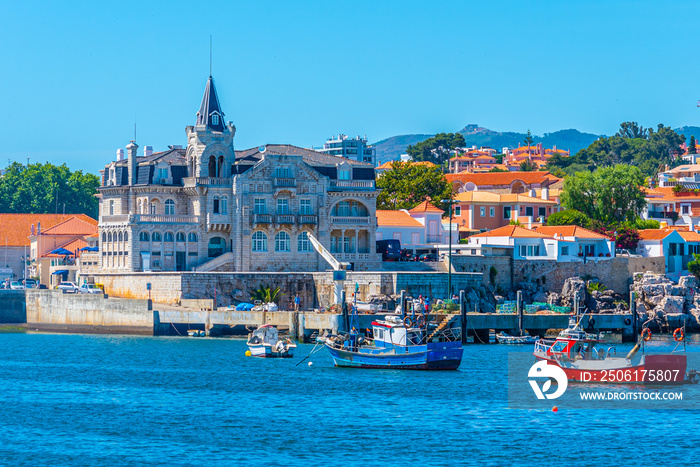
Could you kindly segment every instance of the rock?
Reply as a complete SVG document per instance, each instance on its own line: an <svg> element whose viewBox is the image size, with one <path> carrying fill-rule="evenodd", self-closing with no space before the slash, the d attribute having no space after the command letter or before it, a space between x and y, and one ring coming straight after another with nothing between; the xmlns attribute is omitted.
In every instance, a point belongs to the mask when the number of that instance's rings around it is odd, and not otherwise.
<svg viewBox="0 0 700 467"><path fill-rule="evenodd" d="M664 295L664 289L663 285L657 284L646 284L641 286L641 290L644 294L648 296L651 295Z"/></svg>
<svg viewBox="0 0 700 467"><path fill-rule="evenodd" d="M638 283L636 282L641 282L642 278L643 280L644 273L638 272L637 272L633 274L633 282Z"/></svg>
<svg viewBox="0 0 700 467"><path fill-rule="evenodd" d="M680 297L667 296L662 298L655 308L657 315L662 315L676 314L683 313L684 303L684 299Z"/></svg>
<svg viewBox="0 0 700 467"><path fill-rule="evenodd" d="M547 301L547 294L543 291L540 290L538 291L532 295L532 301L534 302L538 302L542 303Z"/></svg>
<svg viewBox="0 0 700 467"><path fill-rule="evenodd" d="M561 297L559 294L555 293L550 293L547 298L547 302L549 305L556 306L560 306L561 302Z"/></svg>
<svg viewBox="0 0 700 467"><path fill-rule="evenodd" d="M494 297L497 304L503 304L505 301L505 297L500 295L495 295Z"/></svg>
<svg viewBox="0 0 700 467"><path fill-rule="evenodd" d="M646 298L646 302L651 304L655 306L659 305L664 298L664 296L662 295L647 295Z"/></svg>
<svg viewBox="0 0 700 467"><path fill-rule="evenodd" d="M567 279L566 278L562 291L562 302L566 302L567 305L572 305L575 293L578 292L581 302L584 303L588 296L585 282L579 277L572 277Z"/></svg>
<svg viewBox="0 0 700 467"><path fill-rule="evenodd" d="M671 329L679 328L684 326L688 320L688 315L682 313L667 313L665 316L666 322Z"/></svg>
<svg viewBox="0 0 700 467"><path fill-rule="evenodd" d="M694 276L685 276L680 278L678 285L683 288L698 288L698 281L696 277Z"/></svg>

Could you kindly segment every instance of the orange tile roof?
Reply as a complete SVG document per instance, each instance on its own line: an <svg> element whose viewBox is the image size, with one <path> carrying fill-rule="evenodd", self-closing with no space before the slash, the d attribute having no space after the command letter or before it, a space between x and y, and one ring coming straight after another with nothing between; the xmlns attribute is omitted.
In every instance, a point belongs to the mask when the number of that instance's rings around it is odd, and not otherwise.
<svg viewBox="0 0 700 467"><path fill-rule="evenodd" d="M459 193L455 196L458 201L469 202L494 203L527 203L534 204L557 205L555 201L536 198L521 194L502 194L478 190Z"/></svg>
<svg viewBox="0 0 700 467"><path fill-rule="evenodd" d="M429 201L426 200L421 203L409 211L410 212L435 212L444 213L444 211L438 208L429 202Z"/></svg>
<svg viewBox="0 0 700 467"><path fill-rule="evenodd" d="M526 184L540 184L546 182L556 182L560 180L547 171L534 171L532 172L493 172L477 174L473 173L469 173L449 174L445 175L446 179L450 182L458 181L462 183L471 182L478 186L502 186L509 185L515 181L519 180Z"/></svg>
<svg viewBox="0 0 700 467"><path fill-rule="evenodd" d="M79 255L79 250L87 246L87 242L82 239L75 239L59 247L53 249L52 251L58 248L62 248L72 252L73 253ZM44 255L44 257L63 257L66 255L54 254L49 254Z"/></svg>
<svg viewBox="0 0 700 467"><path fill-rule="evenodd" d="M475 235L472 237L501 237L524 238L552 238L551 236L515 225L508 225L490 231Z"/></svg>
<svg viewBox="0 0 700 467"><path fill-rule="evenodd" d="M571 237L593 239L604 239L611 240L608 236L594 232L585 228L573 225L569 225L567 226L542 226L537 228L537 231L553 237L556 234L566 237Z"/></svg>
<svg viewBox="0 0 700 467"><path fill-rule="evenodd" d="M699 233L695 231L677 231L686 242L700 242L700 233Z"/></svg>
<svg viewBox="0 0 700 467"><path fill-rule="evenodd" d="M437 166L433 163L429 161L423 161L413 162L411 161L405 162L393 160L394 161L388 161L384 163L377 167L376 168L381 170L382 169L392 169L394 163L398 162L402 164L406 163L414 165L433 167Z"/></svg>
<svg viewBox="0 0 700 467"><path fill-rule="evenodd" d="M675 231L672 229L646 229L644 230L639 230L640 240L659 240L663 239Z"/></svg>
<svg viewBox="0 0 700 467"><path fill-rule="evenodd" d="M30 246L31 225L34 225L35 233L39 222L43 231L52 227L72 217L77 217L86 221L98 222L83 214L23 214L2 213L0 216L0 245L5 245L5 241L8 246Z"/></svg>
<svg viewBox="0 0 700 467"><path fill-rule="evenodd" d="M42 235L96 235L98 231L97 226L99 222L86 216L85 219L74 216L61 222L54 226L47 229L42 229Z"/></svg>
<svg viewBox="0 0 700 467"><path fill-rule="evenodd" d="M379 227L385 226L412 227L425 227L419 222L413 218L405 211L381 210L376 210L377 223Z"/></svg>
<svg viewBox="0 0 700 467"><path fill-rule="evenodd" d="M677 193L673 192L673 187L658 187L653 189L645 188L644 190L646 199L653 201L678 202L687 202L700 201L700 193L695 193L690 191Z"/></svg>

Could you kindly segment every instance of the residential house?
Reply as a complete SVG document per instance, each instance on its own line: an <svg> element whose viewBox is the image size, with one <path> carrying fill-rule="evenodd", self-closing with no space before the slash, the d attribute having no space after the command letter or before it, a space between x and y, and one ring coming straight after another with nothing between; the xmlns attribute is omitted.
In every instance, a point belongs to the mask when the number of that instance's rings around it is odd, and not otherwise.
<svg viewBox="0 0 700 467"><path fill-rule="evenodd" d="M677 280L683 271L687 269L687 263L693 259L693 254L700 254L700 234L695 231L672 229L648 229L639 231L640 236L640 240L636 251L644 257L665 257L665 262L667 275Z"/></svg>
<svg viewBox="0 0 700 467"><path fill-rule="evenodd" d="M548 216L560 209L557 202L548 199L548 188L541 189L542 199L522 194L515 194L495 193L487 191L471 191L458 193L455 198L457 202L454 206L454 219L460 226L464 232L482 231L494 229L507 225L512 221L517 221L529 227L546 222Z"/></svg>
<svg viewBox="0 0 700 467"><path fill-rule="evenodd" d="M40 283L52 287L63 281L77 281L79 274L79 257L92 244L93 249L96 245L95 239L98 232L97 221L84 215L76 215L68 218L52 227L46 228L37 227L37 232L33 232L29 238L31 245L31 263L29 268L31 277L37 277ZM88 243L88 238L93 238L92 242Z"/></svg>
<svg viewBox="0 0 700 467"><path fill-rule="evenodd" d="M679 192L679 188L664 187L659 187L651 189L645 189L647 205L640 215L644 219L654 219L665 223L670 226L683 226L687 230L691 230L700 223L700 190L694 190L689 188L685 188Z"/></svg>
<svg viewBox="0 0 700 467"><path fill-rule="evenodd" d="M377 210L377 240L388 239L397 239L401 241L401 246L415 253L437 252L439 245L448 245L450 240L449 218L443 218L444 212L428 201L424 201L412 209L395 211L387 210ZM458 245L457 224L454 222L452 240L453 245Z"/></svg>
<svg viewBox="0 0 700 467"><path fill-rule="evenodd" d="M488 191L496 193L528 193L532 189L537 190L553 186L558 186L563 180L546 171L538 171L534 172L499 172L446 174L445 177L452 185L455 193L474 191Z"/></svg>

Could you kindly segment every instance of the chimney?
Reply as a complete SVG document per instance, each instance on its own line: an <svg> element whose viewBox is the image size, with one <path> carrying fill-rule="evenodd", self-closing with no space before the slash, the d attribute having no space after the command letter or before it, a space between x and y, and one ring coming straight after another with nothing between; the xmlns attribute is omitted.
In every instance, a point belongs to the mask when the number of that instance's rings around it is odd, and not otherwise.
<svg viewBox="0 0 700 467"><path fill-rule="evenodd" d="M41 225L39 221L37 224L37 235L40 235L41 233Z"/></svg>
<svg viewBox="0 0 700 467"><path fill-rule="evenodd" d="M34 224L31 224L31 235L33 236L35 235L35 231Z"/></svg>
<svg viewBox="0 0 700 467"><path fill-rule="evenodd" d="M541 196L542 200L544 200L548 201L549 199L549 191L548 187L543 187L541 190Z"/></svg>
<svg viewBox="0 0 700 467"><path fill-rule="evenodd" d="M137 176L136 172L137 170L137 152L138 146L133 140L126 146L128 156L129 178L129 185L132 186L136 184Z"/></svg>
<svg viewBox="0 0 700 467"><path fill-rule="evenodd" d="M116 159L117 161L121 161L124 160L124 150L120 148L121 149L117 149L116 154Z"/></svg>
<svg viewBox="0 0 700 467"><path fill-rule="evenodd" d="M152 155L153 154L153 150L152 146L144 146L144 157L148 157Z"/></svg>

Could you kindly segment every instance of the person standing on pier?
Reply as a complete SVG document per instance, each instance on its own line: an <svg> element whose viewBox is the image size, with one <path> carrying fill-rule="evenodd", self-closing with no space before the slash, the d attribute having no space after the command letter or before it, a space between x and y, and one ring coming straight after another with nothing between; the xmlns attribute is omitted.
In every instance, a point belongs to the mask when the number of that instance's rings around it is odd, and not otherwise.
<svg viewBox="0 0 700 467"><path fill-rule="evenodd" d="M295 296L294 301L294 310L298 312L300 307L300 298L298 292Z"/></svg>

